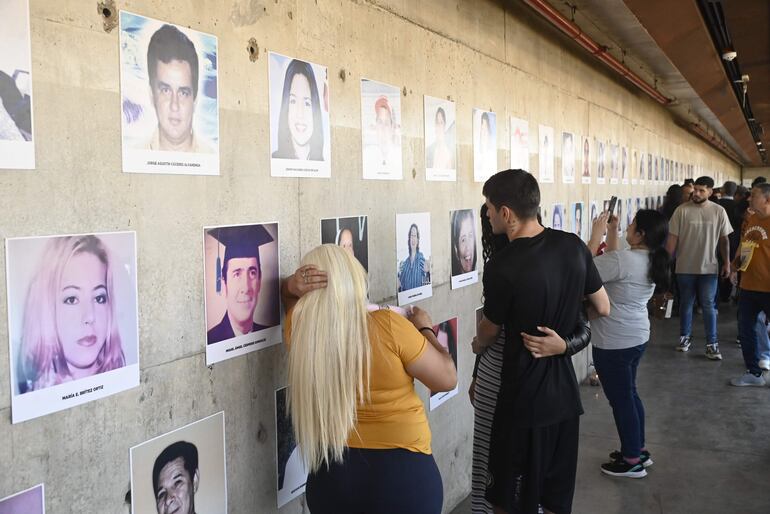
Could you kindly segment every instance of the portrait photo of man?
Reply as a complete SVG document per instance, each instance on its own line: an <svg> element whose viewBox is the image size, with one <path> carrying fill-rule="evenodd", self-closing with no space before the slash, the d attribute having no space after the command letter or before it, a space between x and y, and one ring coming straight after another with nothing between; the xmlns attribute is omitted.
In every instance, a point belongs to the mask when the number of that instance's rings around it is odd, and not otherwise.
<svg viewBox="0 0 770 514"><path fill-rule="evenodd" d="M403 175L401 132L401 93L398 87L366 79L361 79L362 150L363 160L363 179L401 180Z"/></svg>
<svg viewBox="0 0 770 514"><path fill-rule="evenodd" d="M217 37L172 24L121 11L120 16L121 36L121 81L124 171L142 172L198 174L218 174L218 149L219 133L217 75ZM171 159L168 153L176 154Z"/></svg>
<svg viewBox="0 0 770 514"><path fill-rule="evenodd" d="M278 294L277 223L266 224L223 226L204 229L205 263L206 280L207 362L217 361L213 354L216 350L210 348L224 342L227 358L255 349L252 343L259 342L262 347L275 344L273 336L263 340L264 332L279 325L280 319Z"/></svg>
<svg viewBox="0 0 770 514"><path fill-rule="evenodd" d="M136 514L227 514L227 493L225 469L224 412L220 412L149 440L130 449L131 495L131 513Z"/></svg>

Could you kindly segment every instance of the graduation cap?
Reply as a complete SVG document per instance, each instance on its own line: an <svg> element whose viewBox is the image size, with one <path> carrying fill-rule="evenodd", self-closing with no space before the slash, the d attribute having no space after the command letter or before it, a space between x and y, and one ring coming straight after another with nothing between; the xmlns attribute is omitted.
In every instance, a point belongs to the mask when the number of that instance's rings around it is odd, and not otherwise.
<svg viewBox="0 0 770 514"><path fill-rule="evenodd" d="M273 238L262 225L243 225L241 226L221 227L208 230L208 234L215 238L220 243L225 246L224 263L225 267L230 259L237 258L256 258L259 267L259 246L275 241ZM222 271L222 262L219 252L219 245L216 266L216 289L217 293L221 292Z"/></svg>

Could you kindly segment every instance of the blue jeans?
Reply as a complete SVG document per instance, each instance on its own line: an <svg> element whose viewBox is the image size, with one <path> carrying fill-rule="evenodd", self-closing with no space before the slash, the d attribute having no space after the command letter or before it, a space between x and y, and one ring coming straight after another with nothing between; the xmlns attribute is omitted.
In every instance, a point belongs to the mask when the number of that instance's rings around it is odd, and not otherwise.
<svg viewBox="0 0 770 514"><path fill-rule="evenodd" d="M761 312L758 317L756 326L758 350L760 360L770 360L770 335L768 335L767 317L765 312Z"/></svg>
<svg viewBox="0 0 770 514"><path fill-rule="evenodd" d="M717 288L717 274L685 274L677 273L677 279L680 295L680 307L679 311L680 321L680 336L690 336L692 332L692 326L693 308L697 291L698 298L701 305L707 344L717 343L717 333L716 324L717 316L714 302Z"/></svg>
<svg viewBox="0 0 770 514"><path fill-rule="evenodd" d="M769 349L765 345L762 349L758 343L758 316L763 310L766 315L770 310L770 292L757 292L741 289L739 297L738 309L739 327L739 336L744 360L747 370L758 376L762 371L758 365L761 351ZM766 345L767 332L764 328L765 339L761 344Z"/></svg>
<svg viewBox="0 0 770 514"><path fill-rule="evenodd" d="M645 445L645 413L642 401L639 397L636 386L637 369L646 347L647 343L633 347L616 350L604 350L593 346L593 355L594 363L606 396L612 408L616 426L621 443L621 454L627 458L638 458Z"/></svg>

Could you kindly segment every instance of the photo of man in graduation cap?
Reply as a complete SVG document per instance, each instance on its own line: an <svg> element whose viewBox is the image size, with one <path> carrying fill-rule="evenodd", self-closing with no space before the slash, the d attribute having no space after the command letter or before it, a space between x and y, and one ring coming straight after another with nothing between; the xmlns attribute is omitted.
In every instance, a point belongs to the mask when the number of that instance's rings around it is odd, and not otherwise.
<svg viewBox="0 0 770 514"><path fill-rule="evenodd" d="M216 294L226 300L226 310L220 322L207 331L207 344L210 345L242 335L263 330L273 325L261 324L254 321L255 311L259 303L263 277L262 262L260 256L260 248L276 240L265 227L272 225L246 225L209 228L205 233L216 240ZM222 246L225 250L222 256ZM275 261L277 267L277 255Z"/></svg>

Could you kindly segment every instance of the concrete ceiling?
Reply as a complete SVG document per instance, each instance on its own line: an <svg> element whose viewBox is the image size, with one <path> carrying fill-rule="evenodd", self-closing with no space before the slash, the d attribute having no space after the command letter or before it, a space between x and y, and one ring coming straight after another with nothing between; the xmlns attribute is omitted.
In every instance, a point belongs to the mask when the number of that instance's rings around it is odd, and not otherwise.
<svg viewBox="0 0 770 514"><path fill-rule="evenodd" d="M576 23L585 32L599 43L607 46L610 52L661 92L674 100L668 107L677 121L686 128L697 124L700 134L707 133L715 146L727 146L744 166L762 166L762 160L740 105L713 41L695 0L569 0L550 0L551 5ZM728 23L737 25L730 29L741 66L741 72L751 74L748 93L755 118L768 128L763 138L767 139L770 128L770 41L769 25L770 7L768 0L721 0L726 6L725 17Z"/></svg>

